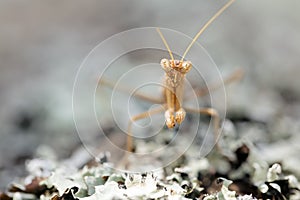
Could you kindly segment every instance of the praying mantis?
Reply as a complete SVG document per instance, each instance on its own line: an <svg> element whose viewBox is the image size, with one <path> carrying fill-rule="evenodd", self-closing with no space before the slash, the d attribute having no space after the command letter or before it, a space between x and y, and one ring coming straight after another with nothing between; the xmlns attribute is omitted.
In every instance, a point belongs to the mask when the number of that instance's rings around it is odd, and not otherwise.
<svg viewBox="0 0 300 200"><path fill-rule="evenodd" d="M193 45L200 36L215 19L223 13L235 0L230 0L209 19L199 31L188 46L180 60L175 60L171 50L159 27L156 30L169 53L170 59L163 58L160 63L161 66L164 71L163 89L161 98L154 98L141 93L134 94L134 96L143 100L153 103L163 105L157 108L154 108L131 117L128 123L127 136L127 152L133 152L134 150L132 128L132 124L136 121L144 119L156 114L163 113L164 111L165 123L169 129L173 129L176 125L180 125L184 120L187 112L192 113L204 114L212 117L213 123L213 129L216 141L219 134L220 118L217 110L211 107L195 108L184 107L183 103L185 99L183 98L184 90L184 81L186 76L192 68L192 62L184 59L185 57ZM210 90L214 90L225 84L227 84L240 79L243 75L243 70L238 69L224 79L222 83L219 83L209 86L208 89L196 91L197 98L209 93ZM114 89L115 83L103 78L98 82ZM123 86L120 86L115 89L125 92L129 92L131 90Z"/></svg>

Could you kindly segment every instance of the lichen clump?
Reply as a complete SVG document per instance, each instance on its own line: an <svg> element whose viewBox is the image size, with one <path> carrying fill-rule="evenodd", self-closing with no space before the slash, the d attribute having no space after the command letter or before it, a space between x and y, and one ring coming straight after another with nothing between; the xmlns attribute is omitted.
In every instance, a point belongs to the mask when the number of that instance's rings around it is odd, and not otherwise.
<svg viewBox="0 0 300 200"><path fill-rule="evenodd" d="M263 199L300 199L299 186L298 180L295 176L291 175L286 176L283 172L280 164L275 163L269 167L266 163L258 159L254 159L255 155L249 155L251 151L244 143L232 153L236 154L234 159L227 157L223 155L216 158L216 152L211 154L207 158L197 159L192 159L187 156L184 162L175 167L167 168L150 172L142 173L127 173L118 171L114 169L112 163L95 163L91 166L86 164L81 170L65 163L43 159L33 159L27 163L27 168L30 173L24 180L22 184L12 184L7 193L1 193L0 199L26 199L61 200L65 199L72 200L120 199L192 199L215 200L240 200ZM226 171L218 170L221 164L232 166Z"/></svg>

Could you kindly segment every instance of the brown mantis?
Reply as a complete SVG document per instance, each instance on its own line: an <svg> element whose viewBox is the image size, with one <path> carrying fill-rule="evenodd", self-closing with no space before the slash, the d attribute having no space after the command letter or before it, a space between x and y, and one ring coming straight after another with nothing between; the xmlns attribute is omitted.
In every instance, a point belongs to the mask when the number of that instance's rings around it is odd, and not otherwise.
<svg viewBox="0 0 300 200"><path fill-rule="evenodd" d="M165 73L163 85L164 85L162 98L158 99L136 92L135 97L154 103L161 104L162 106L158 108L152 109L134 116L129 120L127 134L127 151L131 153L134 149L132 131L132 126L133 122L146 118L152 115L164 112L166 125L169 129L173 128L177 125L179 125L185 120L186 112L210 115L212 117L215 137L216 141L218 135L220 119L218 112L213 108L197 108L199 109L183 107L184 80L186 75L192 68L192 63L189 61L185 61L184 59L189 50L199 37L213 21L231 5L236 0L230 0L216 13L208 20L196 35L185 51L181 59L179 60L175 60L167 42L159 28L156 29L169 53L171 59L162 59L160 63ZM241 70L237 70L223 81L226 84L241 78L243 73ZM217 89L224 83L217 83L217 84L209 86L209 89L195 91L198 97L205 95L211 90ZM110 87L114 87L114 83L101 78L100 82ZM126 92L130 90L125 87L118 87L117 89Z"/></svg>

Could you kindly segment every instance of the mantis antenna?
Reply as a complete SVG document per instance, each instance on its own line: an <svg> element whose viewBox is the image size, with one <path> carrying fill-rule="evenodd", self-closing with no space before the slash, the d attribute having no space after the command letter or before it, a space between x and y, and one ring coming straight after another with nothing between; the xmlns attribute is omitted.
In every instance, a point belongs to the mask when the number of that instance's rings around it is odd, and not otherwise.
<svg viewBox="0 0 300 200"><path fill-rule="evenodd" d="M169 47L164 37L159 28L156 28L156 29L160 36L163 42L166 47L173 62L174 62L174 58L172 52Z"/></svg>
<svg viewBox="0 0 300 200"><path fill-rule="evenodd" d="M184 58L192 46L196 41L199 37L213 21L227 9L235 0L231 0L225 4L214 16L210 18L211 19L206 22L206 23L200 30L193 39L192 41L187 48L183 55L181 59L181 63L184 59Z"/></svg>

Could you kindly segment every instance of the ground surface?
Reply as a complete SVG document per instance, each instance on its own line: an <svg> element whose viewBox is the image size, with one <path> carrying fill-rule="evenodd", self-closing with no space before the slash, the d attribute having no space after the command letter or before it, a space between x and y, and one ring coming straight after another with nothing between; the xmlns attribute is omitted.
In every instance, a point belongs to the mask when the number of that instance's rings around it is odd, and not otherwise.
<svg viewBox="0 0 300 200"><path fill-rule="evenodd" d="M177 30L192 37L206 20L225 2L207 4L203 1L184 3L165 1L156 1L150 5L125 1L113 4L109 1L90 2L90 4L84 4L79 1L73 1L71 6L69 2L37 1L24 2L16 1L2 1L0 7L0 21L1 25L0 36L0 57L1 63L0 72L0 97L1 101L0 114L1 131L0 148L0 186L3 190L14 178L25 176L24 164L26 160L34 158L38 147L44 144L55 150L55 157L62 158L70 157L76 149L81 147L74 124L72 116L71 94L76 72L83 59L94 46L112 35L131 28L149 26L158 26ZM299 151L298 140L300 109L299 99L300 95L299 84L299 55L300 50L298 2L266 1L238 1L203 34L199 41L209 51L224 77L237 67L244 68L245 78L240 82L227 87L227 117L233 124L237 137L253 143L259 153L259 159L266 161L270 164L277 162L282 163L282 167L298 177ZM99 139L99 151L108 150L105 140ZM126 67L131 67L137 61L127 57ZM90 132L97 132L97 127L90 127ZM89 114L82 112L82 118ZM119 134L118 129L111 132ZM107 129L115 126L108 124ZM154 61L159 62L160 58Z"/></svg>

